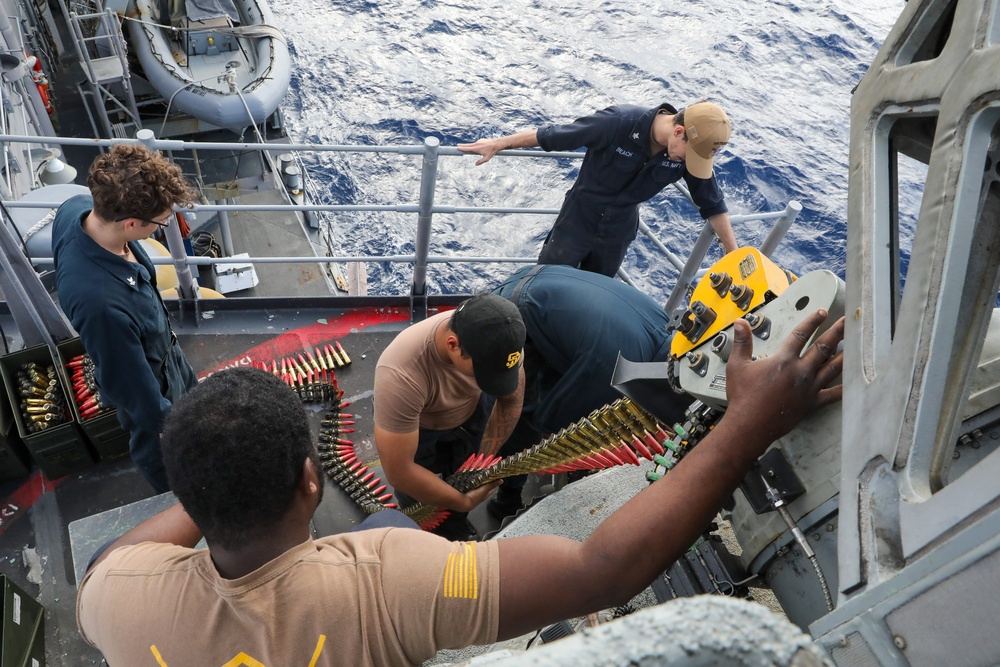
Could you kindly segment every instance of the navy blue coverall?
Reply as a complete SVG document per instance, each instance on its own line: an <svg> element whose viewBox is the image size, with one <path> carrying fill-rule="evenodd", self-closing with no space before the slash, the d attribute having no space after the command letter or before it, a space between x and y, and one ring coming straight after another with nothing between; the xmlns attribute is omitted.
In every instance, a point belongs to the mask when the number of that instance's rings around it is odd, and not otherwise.
<svg viewBox="0 0 1000 667"><path fill-rule="evenodd" d="M668 316L661 306L646 294L616 279L566 266L548 265L521 268L493 291L518 305L527 333L524 354L526 385L521 416L512 434L500 451L501 456L510 456L539 442L546 436L570 425L591 412L621 397L620 393L610 385L619 352L628 360L638 362L664 361L669 357L671 336L667 331ZM505 479L497 497L509 499L513 493L520 494L524 477Z"/></svg>
<svg viewBox="0 0 1000 667"><path fill-rule="evenodd" d="M163 421L175 402L198 383L195 373L182 352L171 329L166 309L156 287L154 267L139 243L130 243L129 247L139 263L132 263L105 250L85 233L81 225L94 206L90 195L77 195L60 205L53 223L53 252L60 305L79 334L84 348L95 363L97 380L102 397L116 408L121 425L130 435L131 458L157 493L169 490L160 447L160 434Z"/></svg>
<svg viewBox="0 0 1000 667"><path fill-rule="evenodd" d="M568 124L545 126L537 130L538 145L545 151L573 150L585 146L587 150L576 181L568 192L555 222L546 239L538 259L538 264L565 264L613 277L621 265L629 244L635 239L638 225L638 205L654 196L667 186L683 178L702 217L707 218L729 211L714 175L708 179L699 179L689 174L683 162L671 160L665 150L650 156L650 132L654 117L661 112L674 114L678 111L668 103L651 109L633 105L612 106Z"/></svg>

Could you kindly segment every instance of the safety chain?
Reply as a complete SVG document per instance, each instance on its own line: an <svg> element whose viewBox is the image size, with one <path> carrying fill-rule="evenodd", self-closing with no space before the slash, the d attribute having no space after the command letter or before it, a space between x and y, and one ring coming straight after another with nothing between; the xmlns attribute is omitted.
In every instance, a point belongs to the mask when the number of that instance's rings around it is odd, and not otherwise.
<svg viewBox="0 0 1000 667"><path fill-rule="evenodd" d="M667 367L667 377L670 388L677 394L681 394L685 393L676 374L676 362L673 358L666 361Z"/></svg>

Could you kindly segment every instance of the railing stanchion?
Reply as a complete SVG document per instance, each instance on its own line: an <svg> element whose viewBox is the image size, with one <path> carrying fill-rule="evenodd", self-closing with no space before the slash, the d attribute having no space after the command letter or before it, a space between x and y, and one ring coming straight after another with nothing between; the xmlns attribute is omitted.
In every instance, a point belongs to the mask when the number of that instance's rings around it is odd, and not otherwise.
<svg viewBox="0 0 1000 667"><path fill-rule="evenodd" d="M793 222L798 216L802 210L802 205L798 201L792 200L787 205L784 214L771 229L761 245L760 252L764 255L770 258L773 251L781 241Z"/></svg>
<svg viewBox="0 0 1000 667"><path fill-rule="evenodd" d="M418 321L426 318L427 313L426 276L435 192L438 163L439 139L435 137L427 137L424 141L424 151L422 163L415 248L415 256L411 294L411 321Z"/></svg>
<svg viewBox="0 0 1000 667"><path fill-rule="evenodd" d="M229 213L227 210L219 210L218 215L221 241L222 245L222 249L225 256L230 257L234 255L234 250L230 226ZM216 200L216 204L223 205L231 203L229 199L224 199L220 200Z"/></svg>
<svg viewBox="0 0 1000 667"><path fill-rule="evenodd" d="M715 238L715 233L710 224L706 222L692 249L690 254L664 307L665 311L671 318L671 325L675 324L674 320L675 312L681 299L685 297L694 278L697 274L701 264Z"/></svg>

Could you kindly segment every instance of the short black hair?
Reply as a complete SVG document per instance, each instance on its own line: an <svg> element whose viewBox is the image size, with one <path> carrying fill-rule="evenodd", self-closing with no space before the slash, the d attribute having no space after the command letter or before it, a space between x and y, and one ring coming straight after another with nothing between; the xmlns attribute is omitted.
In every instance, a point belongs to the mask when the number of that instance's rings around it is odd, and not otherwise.
<svg viewBox="0 0 1000 667"><path fill-rule="evenodd" d="M272 374L257 369L237 368L222 371L212 375L179 400L165 421L162 442L163 459L170 487L186 511L208 540L227 549L235 548L245 539L258 535L279 522L291 506L296 486L301 480L304 462L309 456L318 464L305 409L293 391Z"/></svg>
<svg viewBox="0 0 1000 667"><path fill-rule="evenodd" d="M457 306L452 312L448 320L448 324L449 330L456 334L458 341L460 354L463 359L470 358L470 356L463 345L460 337L455 330L455 316L458 311Z"/></svg>

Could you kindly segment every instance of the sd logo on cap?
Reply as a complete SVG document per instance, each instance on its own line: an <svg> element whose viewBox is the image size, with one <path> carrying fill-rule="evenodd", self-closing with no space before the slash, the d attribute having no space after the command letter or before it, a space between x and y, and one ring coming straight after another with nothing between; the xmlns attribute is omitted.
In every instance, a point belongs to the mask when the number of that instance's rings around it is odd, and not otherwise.
<svg viewBox="0 0 1000 667"><path fill-rule="evenodd" d="M472 359L475 381L482 391L493 396L507 396L517 389L521 356L526 334L524 325L517 307L505 298L492 294L486 294L466 300L456 310L451 323L451 328L458 337L461 347Z"/></svg>

